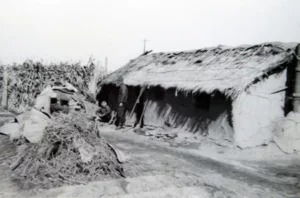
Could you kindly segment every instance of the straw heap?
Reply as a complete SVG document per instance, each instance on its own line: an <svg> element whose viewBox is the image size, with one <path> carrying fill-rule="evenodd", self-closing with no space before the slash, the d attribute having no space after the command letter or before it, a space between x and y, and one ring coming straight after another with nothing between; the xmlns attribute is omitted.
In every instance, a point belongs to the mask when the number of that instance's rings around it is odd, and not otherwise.
<svg viewBox="0 0 300 198"><path fill-rule="evenodd" d="M22 156L21 164L14 168L14 172L18 178L24 180L24 182L39 188L49 188L61 186L65 184L81 184L89 181L100 180L107 178L120 178L123 174L123 170L114 153L108 145L105 140L97 135L98 132L93 121L87 119L85 114L81 113L74 113L70 114L57 114L53 119L53 123L46 128L44 136L41 143L28 146L23 152L20 152L14 163ZM93 157L87 160L83 158L83 154L91 155Z"/></svg>

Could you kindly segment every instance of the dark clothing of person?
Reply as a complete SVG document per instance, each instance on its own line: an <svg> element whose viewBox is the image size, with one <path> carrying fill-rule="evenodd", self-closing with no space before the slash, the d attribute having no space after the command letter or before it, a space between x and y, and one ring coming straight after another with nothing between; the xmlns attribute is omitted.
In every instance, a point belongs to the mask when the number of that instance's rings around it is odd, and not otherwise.
<svg viewBox="0 0 300 198"><path fill-rule="evenodd" d="M119 90L118 99L118 104L123 103L127 103L128 95L128 89L126 85L122 83L120 86Z"/></svg>
<svg viewBox="0 0 300 198"><path fill-rule="evenodd" d="M126 85L122 83L120 86L119 90L118 99L118 104L117 115L116 126L119 127L123 127L124 123L125 125L126 117L127 105L128 93L128 89ZM122 106L119 105L122 103Z"/></svg>
<svg viewBox="0 0 300 198"><path fill-rule="evenodd" d="M102 122L109 122L111 118L111 110L109 106L107 105L104 107L100 107L96 112L96 113L99 117Z"/></svg>
<svg viewBox="0 0 300 198"><path fill-rule="evenodd" d="M105 116L99 118L101 122L109 123L111 119L111 116L109 115Z"/></svg>
<svg viewBox="0 0 300 198"><path fill-rule="evenodd" d="M120 105L117 110L117 113L116 126L123 127L124 123L125 125L126 118L126 114L127 108L125 103L123 103L123 104L120 108Z"/></svg>

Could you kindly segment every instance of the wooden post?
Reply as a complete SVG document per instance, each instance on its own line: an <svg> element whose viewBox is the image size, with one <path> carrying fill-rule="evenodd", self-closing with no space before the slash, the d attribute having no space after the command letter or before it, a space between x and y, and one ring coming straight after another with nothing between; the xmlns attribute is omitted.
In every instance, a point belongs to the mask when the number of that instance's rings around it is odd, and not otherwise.
<svg viewBox="0 0 300 198"><path fill-rule="evenodd" d="M297 61L296 69L295 82L294 95L293 93L294 99L293 105L294 109L294 112L298 112L299 114L300 110L300 96L299 98L300 94L300 58L299 60L300 56L300 44L299 44L296 49Z"/></svg>
<svg viewBox="0 0 300 198"><path fill-rule="evenodd" d="M130 118L132 118L133 114L137 104L138 103L140 102L140 97L141 97L143 93L146 88L145 86L142 86L140 90L139 96L138 97L134 105L130 115ZM143 100L142 102L144 102Z"/></svg>
<svg viewBox="0 0 300 198"><path fill-rule="evenodd" d="M8 95L7 90L8 80L8 76L6 68L4 67L3 79L3 83L2 98L2 107L5 109L7 109L8 105Z"/></svg>

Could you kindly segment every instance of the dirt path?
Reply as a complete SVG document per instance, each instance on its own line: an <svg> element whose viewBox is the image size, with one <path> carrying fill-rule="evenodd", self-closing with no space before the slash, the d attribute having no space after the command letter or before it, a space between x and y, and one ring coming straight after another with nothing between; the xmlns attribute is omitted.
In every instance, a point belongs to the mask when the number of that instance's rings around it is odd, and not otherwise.
<svg viewBox="0 0 300 198"><path fill-rule="evenodd" d="M142 175L174 175L174 173L183 173L190 176L194 176L198 179L195 185L208 185L212 190L212 194L218 191L229 197L296 197L300 190L297 184L300 180L299 176L297 173L285 175L287 177L281 177L277 174L274 175L274 169L268 170L267 166L266 168L255 171L245 169L238 166L222 163L221 162L187 152L183 152L179 149L166 146L166 145L148 138L141 138L136 135L129 132L122 133L122 132L101 133L109 142L116 145L130 155L131 161L125 166L125 173L130 177L134 177ZM295 171L299 170L299 166L297 166Z"/></svg>
<svg viewBox="0 0 300 198"><path fill-rule="evenodd" d="M36 192L25 191L19 188L17 184L10 179L7 164L1 164L0 169L1 178L0 179L0 197L57 197L148 197L164 197L172 195L171 197L184 197L193 192L198 197L274 197L288 197L286 198L300 197L300 188L296 186L299 181L299 166L288 167L288 169L264 166L260 169L247 168L226 163L215 160L178 148L171 147L162 142L152 140L146 137L135 134L131 132L110 131L100 133L111 143L124 151L131 159L124 164L126 179L122 180L110 180L102 182L92 182L85 186L68 186L44 191ZM15 155L15 148L13 144L7 140L7 136L0 136L1 160Z"/></svg>

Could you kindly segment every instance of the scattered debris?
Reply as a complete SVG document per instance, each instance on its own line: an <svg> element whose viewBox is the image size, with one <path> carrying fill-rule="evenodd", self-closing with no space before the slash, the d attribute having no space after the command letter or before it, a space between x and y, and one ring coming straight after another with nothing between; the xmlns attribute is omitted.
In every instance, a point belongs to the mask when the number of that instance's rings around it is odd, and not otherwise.
<svg viewBox="0 0 300 198"><path fill-rule="evenodd" d="M113 150L116 155L117 158L120 163L123 163L128 160L128 156L127 156L119 149L108 143L107 143L109 147Z"/></svg>
<svg viewBox="0 0 300 198"><path fill-rule="evenodd" d="M162 128L158 128L158 127L153 129L151 128L138 128L134 129L134 132L140 135L151 136L158 138L163 138L165 140L170 140L175 138L178 137L177 132L173 132L167 131Z"/></svg>

